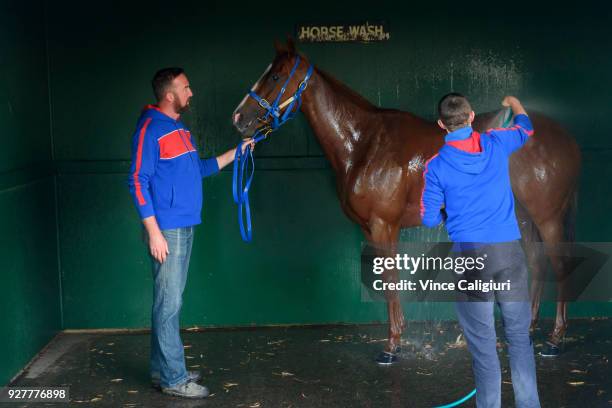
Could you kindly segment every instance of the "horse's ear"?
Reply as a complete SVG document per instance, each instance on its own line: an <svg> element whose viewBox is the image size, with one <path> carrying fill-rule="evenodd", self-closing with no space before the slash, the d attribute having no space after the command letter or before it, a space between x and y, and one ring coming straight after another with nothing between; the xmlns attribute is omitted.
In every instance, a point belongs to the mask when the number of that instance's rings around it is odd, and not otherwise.
<svg viewBox="0 0 612 408"><path fill-rule="evenodd" d="M274 43L274 47L276 51L277 55L281 54L287 51L286 47L281 41L277 40L275 40Z"/></svg>
<svg viewBox="0 0 612 408"><path fill-rule="evenodd" d="M295 54L296 52L295 44L293 38L290 36L288 36L287 39L287 51L291 54Z"/></svg>

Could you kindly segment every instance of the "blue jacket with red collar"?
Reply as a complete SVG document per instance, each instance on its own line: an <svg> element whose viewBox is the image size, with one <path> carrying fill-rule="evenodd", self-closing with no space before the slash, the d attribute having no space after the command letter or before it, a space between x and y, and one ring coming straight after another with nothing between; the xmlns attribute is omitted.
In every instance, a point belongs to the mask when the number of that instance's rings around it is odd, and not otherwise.
<svg viewBox="0 0 612 408"><path fill-rule="evenodd" d="M441 208L444 204L447 215L446 227L452 242L475 242L484 243L513 241L521 237L515 214L514 198L510 183L509 166L509 156L523 145L533 133L533 127L527 115L515 115L513 128L493 129L481 134L468 127L459 129L448 134L445 139L446 143L437 154L427 161L423 174L424 182L421 203L421 216L423 225L434 228L442 221Z"/></svg>
<svg viewBox="0 0 612 408"><path fill-rule="evenodd" d="M201 223L201 213L203 198L202 178L217 173L219 169L216 158L200 159L197 150L195 141L190 132L180 120L175 120L161 112L156 106L148 105L143 111L138 121L132 144L132 160L128 181L129 189L141 218L155 216L161 230L191 226Z"/></svg>

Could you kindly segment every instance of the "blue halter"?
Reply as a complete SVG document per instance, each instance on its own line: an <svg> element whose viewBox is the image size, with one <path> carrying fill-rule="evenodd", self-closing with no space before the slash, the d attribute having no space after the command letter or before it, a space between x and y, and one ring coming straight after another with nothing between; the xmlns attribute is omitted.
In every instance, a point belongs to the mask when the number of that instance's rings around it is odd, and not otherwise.
<svg viewBox="0 0 612 408"><path fill-rule="evenodd" d="M270 134L296 115L302 104L301 96L307 86L315 67L310 65L304 78L293 95L282 103L280 102L288 84L293 77L300 63L300 57L296 55L296 61L288 77L272 104L252 90L247 93L266 111L263 121L268 122L271 116L272 122L257 130L253 137L255 144L264 139ZM233 166L233 198L238 207L238 214L240 230L243 241L248 242L252 241L252 225L248 194L253 178L255 168L253 154L250 145L246 147L243 154L242 149L243 141L236 147ZM250 166L250 171L246 170Z"/></svg>
<svg viewBox="0 0 612 408"><path fill-rule="evenodd" d="M273 122L269 125L273 132L282 125L295 116L301 107L301 95L306 88L314 68L310 65L303 80L299 85L294 95L281 104L281 99L285 92L288 84L293 77L300 63L300 57L298 55L289 76L280 90L272 104L252 90L247 94L257 101L260 106L266 110L263 120L267 122L271 117ZM295 111L293 108L297 103ZM284 113L281 111L285 108Z"/></svg>

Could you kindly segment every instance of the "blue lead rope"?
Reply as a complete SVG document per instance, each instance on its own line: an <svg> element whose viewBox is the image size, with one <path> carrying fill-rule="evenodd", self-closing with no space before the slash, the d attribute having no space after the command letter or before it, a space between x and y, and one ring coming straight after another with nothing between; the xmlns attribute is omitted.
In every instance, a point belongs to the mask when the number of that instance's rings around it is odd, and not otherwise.
<svg viewBox="0 0 612 408"><path fill-rule="evenodd" d="M237 145L234 158L233 169L233 197L235 202L238 206L238 215L241 237L246 242L252 241L252 225L251 216L248 193L253 179L255 169L252 149L250 145L246 146L244 153L242 151L243 141ZM266 135L259 132L253 138L254 142L256 143L266 138ZM244 177L248 174L248 177Z"/></svg>
<svg viewBox="0 0 612 408"><path fill-rule="evenodd" d="M235 202L238 206L238 217L241 236L244 241L249 242L252 240L252 227L250 209L248 195L249 190L254 174L254 162L251 147L247 146L244 153L242 153L242 142L236 148L233 167L233 197ZM249 162L251 163L251 169L249 177L245 180L244 176Z"/></svg>

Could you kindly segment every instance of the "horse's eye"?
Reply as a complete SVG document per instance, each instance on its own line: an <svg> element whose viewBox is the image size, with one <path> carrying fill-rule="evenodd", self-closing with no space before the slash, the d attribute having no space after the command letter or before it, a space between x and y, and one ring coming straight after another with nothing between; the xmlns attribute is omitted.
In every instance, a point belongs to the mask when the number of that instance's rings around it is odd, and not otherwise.
<svg viewBox="0 0 612 408"><path fill-rule="evenodd" d="M277 81L279 78L280 77L276 74L273 74L272 79L275 81Z"/></svg>

